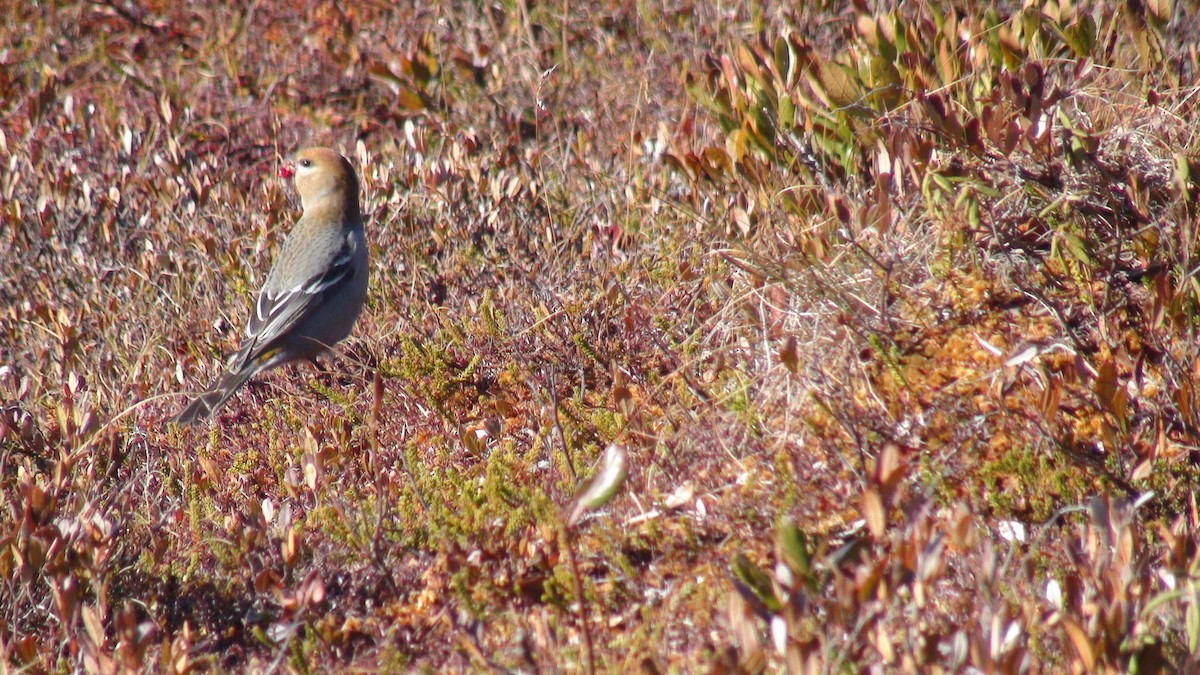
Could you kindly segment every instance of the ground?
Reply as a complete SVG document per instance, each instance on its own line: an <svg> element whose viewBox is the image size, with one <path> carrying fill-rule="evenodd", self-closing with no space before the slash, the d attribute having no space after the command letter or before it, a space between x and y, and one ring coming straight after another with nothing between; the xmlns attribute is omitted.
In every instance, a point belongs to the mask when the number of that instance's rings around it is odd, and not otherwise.
<svg viewBox="0 0 1200 675"><path fill-rule="evenodd" d="M103 2L6 3L0 34L0 653L13 670L796 672L1150 672L1195 669L1200 638L1200 522L1194 497L1200 430L1197 77L1195 10L1184 3L780 3L366 3ZM300 205L278 166L308 144L335 147L358 169L371 252L369 303L352 336L317 370L301 364L258 376L208 423L183 430L166 421L218 374Z"/></svg>

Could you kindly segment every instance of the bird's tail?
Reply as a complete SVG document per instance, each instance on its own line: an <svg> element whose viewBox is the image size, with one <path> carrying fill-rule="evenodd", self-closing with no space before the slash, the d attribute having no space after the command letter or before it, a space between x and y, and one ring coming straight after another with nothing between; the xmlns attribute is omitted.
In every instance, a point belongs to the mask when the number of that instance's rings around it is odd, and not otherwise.
<svg viewBox="0 0 1200 675"><path fill-rule="evenodd" d="M183 426L187 426L208 418L223 405L260 369L244 367L239 370L228 372L202 394L193 400L169 421Z"/></svg>

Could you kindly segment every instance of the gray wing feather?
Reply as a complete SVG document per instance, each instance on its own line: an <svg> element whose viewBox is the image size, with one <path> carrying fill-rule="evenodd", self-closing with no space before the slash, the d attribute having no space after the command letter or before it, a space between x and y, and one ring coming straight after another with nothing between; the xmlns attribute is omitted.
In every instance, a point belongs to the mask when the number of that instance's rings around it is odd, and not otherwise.
<svg viewBox="0 0 1200 675"><path fill-rule="evenodd" d="M269 279L257 298L246 329L246 337L234 360L246 364L279 337L285 334L306 319L325 302L326 298L338 292L342 286L354 277L354 241L352 237L346 237L341 248L331 263L312 276L304 279L289 288L275 289Z"/></svg>

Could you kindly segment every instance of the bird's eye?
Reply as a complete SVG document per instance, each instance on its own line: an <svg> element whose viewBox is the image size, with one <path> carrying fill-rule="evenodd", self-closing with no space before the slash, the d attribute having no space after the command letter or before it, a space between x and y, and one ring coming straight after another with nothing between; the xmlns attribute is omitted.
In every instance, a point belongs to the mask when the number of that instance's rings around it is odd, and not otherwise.
<svg viewBox="0 0 1200 675"><path fill-rule="evenodd" d="M300 161L300 165L305 168L311 168L313 164L312 160L308 159L303 159Z"/></svg>

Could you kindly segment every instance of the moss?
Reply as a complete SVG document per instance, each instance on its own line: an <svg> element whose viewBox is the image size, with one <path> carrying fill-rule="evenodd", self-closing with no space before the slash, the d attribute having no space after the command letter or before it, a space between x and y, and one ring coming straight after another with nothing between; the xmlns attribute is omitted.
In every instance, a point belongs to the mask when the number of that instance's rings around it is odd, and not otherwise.
<svg viewBox="0 0 1200 675"><path fill-rule="evenodd" d="M1024 447L1008 448L997 460L983 462L978 469L980 496L997 515L1016 516L1025 521L1044 522L1050 519L1064 503L1080 503L1096 486L1087 476L1087 472L1062 457L1050 458L1045 453Z"/></svg>

